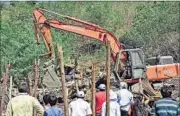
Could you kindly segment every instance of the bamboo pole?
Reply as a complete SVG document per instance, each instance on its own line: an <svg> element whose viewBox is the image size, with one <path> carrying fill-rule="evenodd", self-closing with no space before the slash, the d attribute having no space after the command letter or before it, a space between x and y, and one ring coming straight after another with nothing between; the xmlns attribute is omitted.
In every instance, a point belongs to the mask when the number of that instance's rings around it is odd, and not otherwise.
<svg viewBox="0 0 180 116"><path fill-rule="evenodd" d="M76 79L74 79L76 87L76 91L79 92L79 87L78 80Z"/></svg>
<svg viewBox="0 0 180 116"><path fill-rule="evenodd" d="M2 116L4 105L5 98L6 92L7 82L9 78L9 72L10 64L9 64L7 65L6 66L6 70L5 75L3 79L2 92L1 106L0 109L0 116Z"/></svg>
<svg viewBox="0 0 180 116"><path fill-rule="evenodd" d="M34 90L33 95L35 97L37 97L37 93L38 83L38 64L36 60L35 59L34 68L34 81L35 79L34 84L34 88L33 86Z"/></svg>
<svg viewBox="0 0 180 116"><path fill-rule="evenodd" d="M29 91L29 95L32 96L33 95L32 90L32 81L29 75L28 74L28 79Z"/></svg>
<svg viewBox="0 0 180 116"><path fill-rule="evenodd" d="M92 64L92 116L95 116L96 115L95 108L96 101L95 100L95 92L96 94L95 81L96 77L95 76L95 64Z"/></svg>
<svg viewBox="0 0 180 116"><path fill-rule="evenodd" d="M107 75L106 82L107 89L106 94L106 116L110 116L110 43L111 42L107 41L107 46L106 61L106 77Z"/></svg>
<svg viewBox="0 0 180 116"><path fill-rule="evenodd" d="M35 58L34 69L34 81L35 79L33 90L34 88L34 94L33 94L35 98L37 98L37 94L38 84L38 71L39 59L37 62ZM34 109L34 113L33 116L36 116L36 111Z"/></svg>
<svg viewBox="0 0 180 116"><path fill-rule="evenodd" d="M60 68L60 72L61 78L60 77L62 84L63 90L64 104L64 114L65 116L69 116L68 109L68 104L67 91L65 78L64 67L63 54L62 47L58 45L57 45L59 58L60 63L59 61Z"/></svg>
<svg viewBox="0 0 180 116"><path fill-rule="evenodd" d="M3 87L4 89L4 82L3 80L2 86L2 88L0 88L2 93L1 95L2 95L0 99L0 104L1 102L0 107L0 116L2 116L3 110L2 105L3 107L3 103L1 103L5 101L3 99L5 98L3 97L4 95L3 96L4 92L3 89L4 91ZM3 76L2 79L4 79L5 76Z"/></svg>
<svg viewBox="0 0 180 116"><path fill-rule="evenodd" d="M11 101L12 97L12 76L10 76L10 82L9 95L9 101ZM12 107L10 107L10 111L12 111Z"/></svg>
<svg viewBox="0 0 180 116"><path fill-rule="evenodd" d="M10 76L10 82L9 95L9 99L11 102L12 94L12 78L14 77Z"/></svg>

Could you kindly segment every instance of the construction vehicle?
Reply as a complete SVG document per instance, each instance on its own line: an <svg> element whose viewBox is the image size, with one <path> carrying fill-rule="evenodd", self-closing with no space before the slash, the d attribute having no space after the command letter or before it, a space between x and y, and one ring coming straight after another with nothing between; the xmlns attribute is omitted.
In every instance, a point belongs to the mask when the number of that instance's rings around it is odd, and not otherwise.
<svg viewBox="0 0 180 116"><path fill-rule="evenodd" d="M53 44L53 40L52 38L50 29L51 27L57 29L66 31L86 36L100 41L105 44L110 40L110 44L112 52L112 58L115 63L115 69L114 71L119 75L115 75L120 79L120 78L129 79L134 80L132 79L146 78L147 75L148 80L152 81L155 80L161 80L177 77L180 75L180 67L179 63L174 63L173 60L172 56L160 56L159 58L159 62L156 63L151 66L146 66L144 59L144 54L142 50L140 49L124 49L123 45L122 45L114 35L108 31L97 25L67 16L61 15L64 18L71 21L77 23L73 25L72 23L51 19L47 19L42 11L47 11L45 10L36 8L33 12L35 28L36 38L37 38L37 42L38 44L40 40L38 31L40 31L45 44L48 51L47 55L49 55L53 60L55 57ZM123 78L121 74L119 73L123 70L128 72L126 74ZM154 59L154 60L158 61L156 56L155 58L150 58L149 61ZM144 72L146 72L146 76L142 76Z"/></svg>
<svg viewBox="0 0 180 116"><path fill-rule="evenodd" d="M157 57L149 59L149 61L154 59L156 60L156 64L150 63L146 66L144 55L143 51L139 48L135 49L125 49L125 48L113 34L105 29L97 25L87 22L68 16L63 15L50 11L43 9L36 8L33 12L35 31L36 38L38 44L40 41L39 33L41 33L43 39L48 52L44 55L48 55L51 59L55 59L54 49L52 36L51 35L51 28L56 28L54 29L62 30L89 37L98 40L106 45L108 40L110 43L112 60L114 61L114 68L113 73L116 78L116 80L121 81L125 81L129 83L131 85L138 82L142 83L143 90L145 90L148 94L147 98L150 96L159 96L160 98L159 94L155 91L154 90L149 83L149 81L153 82L156 81L160 81L172 78L175 78L180 76L180 64L178 63L171 62L170 64L165 62L167 62L172 61L172 57L161 57L157 58ZM58 15L69 21L66 22L58 20L46 18L43 12L48 12L52 14Z"/></svg>

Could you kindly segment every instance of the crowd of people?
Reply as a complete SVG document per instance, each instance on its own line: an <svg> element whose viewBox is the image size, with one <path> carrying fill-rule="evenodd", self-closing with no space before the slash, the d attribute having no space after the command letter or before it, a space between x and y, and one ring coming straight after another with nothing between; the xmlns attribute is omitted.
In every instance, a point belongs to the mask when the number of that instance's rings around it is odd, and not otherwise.
<svg viewBox="0 0 180 116"><path fill-rule="evenodd" d="M56 93L51 92L43 96L43 105L35 98L29 95L28 94L28 87L27 83L24 82L19 85L18 89L19 91L19 95L15 97L8 103L6 112L6 116L33 116L35 110L38 116L64 116L62 108L57 105L58 97L54 94ZM110 90L110 116L135 116L131 114L131 107L133 103L134 105L133 94L128 90L128 86L126 82L121 82L120 85L120 89L117 91ZM154 116L180 116L180 112L178 103L172 99L171 100L171 96L172 92L166 87L162 87L161 91L163 98L155 102L153 108L151 115ZM91 104L87 102L84 98L86 94L82 91L78 91L74 99L70 101L69 106L69 116L91 116L92 114ZM100 84L97 89L97 91L95 95L96 100L95 103L95 108L96 116L106 116L106 87L104 84Z"/></svg>

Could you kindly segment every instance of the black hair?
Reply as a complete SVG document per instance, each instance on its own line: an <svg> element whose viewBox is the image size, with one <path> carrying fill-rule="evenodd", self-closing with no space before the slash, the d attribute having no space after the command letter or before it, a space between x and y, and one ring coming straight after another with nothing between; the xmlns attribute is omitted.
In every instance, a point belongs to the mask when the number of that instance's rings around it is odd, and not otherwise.
<svg viewBox="0 0 180 116"><path fill-rule="evenodd" d="M49 95L47 94L43 96L43 101L45 104L46 106L49 102Z"/></svg>
<svg viewBox="0 0 180 116"><path fill-rule="evenodd" d="M29 92L29 88L27 83L25 82L21 82L18 87L19 94L20 93L28 93Z"/></svg>
<svg viewBox="0 0 180 116"><path fill-rule="evenodd" d="M166 86L165 86L161 88L161 93L163 98L166 98L171 97L172 92L171 89L170 89Z"/></svg>
<svg viewBox="0 0 180 116"><path fill-rule="evenodd" d="M58 101L57 99L58 103L64 103L63 98L61 97L56 98L58 99Z"/></svg>
<svg viewBox="0 0 180 116"><path fill-rule="evenodd" d="M50 93L49 96L49 101L48 99L50 106L52 106L56 105L57 101L57 98L55 94L54 93Z"/></svg>
<svg viewBox="0 0 180 116"><path fill-rule="evenodd" d="M107 91L104 89L99 89L99 91Z"/></svg>

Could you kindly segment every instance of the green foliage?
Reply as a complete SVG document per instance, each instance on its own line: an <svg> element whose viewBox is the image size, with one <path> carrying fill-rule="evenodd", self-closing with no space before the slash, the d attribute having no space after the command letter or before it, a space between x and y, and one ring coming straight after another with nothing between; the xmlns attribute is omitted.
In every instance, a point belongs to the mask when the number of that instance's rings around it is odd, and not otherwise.
<svg viewBox="0 0 180 116"><path fill-rule="evenodd" d="M38 47L35 43L34 29L32 13L34 9L38 7L53 11L62 14L67 15L100 25L111 32L117 36L115 37L120 37L120 41L125 43L126 45L136 47L142 47L145 52L147 56L150 56L158 54L168 55L169 54L174 56L177 61L179 47L178 46L177 37L178 36L173 36L174 32L176 35L179 30L179 2L111 2L79 2L81 1L71 2L60 1L58 2L1 2L1 31L0 29L1 37L1 47L0 51L1 55L1 68L0 75L2 75L4 71L4 65L10 62L12 65L11 74L15 77L15 81L25 77L32 70L32 66L35 59L38 59L40 55L46 51L46 50L42 40L41 43ZM93 43L100 43L94 40L84 40L82 36L53 29L51 29L54 42L54 46L57 54L57 44L60 44L63 48L65 62L68 63L72 54L80 54L80 60L86 59L93 60L101 60L105 61L105 46L102 46L93 53L86 53L79 51L83 46L89 45ZM58 19L62 19L62 17L57 16L47 13L46 15L53 18ZM45 58L41 58L41 61L45 61ZM162 47L166 44L169 46ZM172 48L173 45L177 48ZM169 44L165 43L169 42Z"/></svg>
<svg viewBox="0 0 180 116"><path fill-rule="evenodd" d="M156 49L152 48L158 46L159 43L163 42L162 38L165 34L169 33L178 32L179 30L179 2L158 2L156 3L151 2L147 3L143 3L140 5L136 7L136 13L135 17L133 21L133 25L132 27L122 38L125 42L125 43L135 47L142 47L146 54L147 55L152 56ZM169 40L174 39L178 39L176 38L168 38ZM162 54L159 52L155 54ZM163 54L166 55L171 55L169 54ZM177 47L178 46L177 44L179 43L176 43Z"/></svg>

